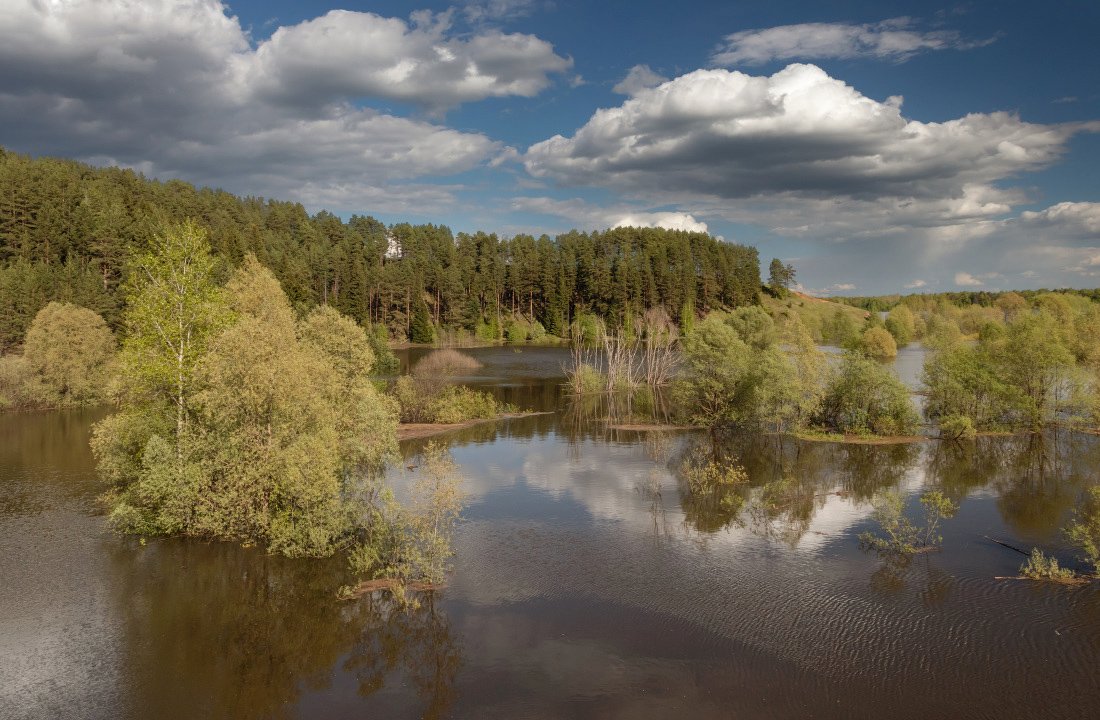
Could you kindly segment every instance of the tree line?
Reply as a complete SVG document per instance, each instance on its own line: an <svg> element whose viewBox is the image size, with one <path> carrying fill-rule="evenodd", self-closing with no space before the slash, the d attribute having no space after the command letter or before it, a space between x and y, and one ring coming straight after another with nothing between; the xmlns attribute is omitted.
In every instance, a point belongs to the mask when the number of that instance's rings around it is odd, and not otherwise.
<svg viewBox="0 0 1100 720"><path fill-rule="evenodd" d="M593 313L615 327L634 315L659 306L674 318L757 303L760 287L759 261L756 249L718 241L708 234L648 228L617 228L601 232L568 232L554 238L521 234L507 239L485 232L455 234L445 225L384 224L371 216L353 215L346 220L326 211L310 215L301 204L254 197L244 197L175 180L160 182L122 168L98 168L68 160L29 157L0 149L0 351L20 345L34 315L51 301L69 302L96 311L115 332L122 328L128 256L159 228L191 219L208 235L222 281L251 254L273 272L298 315L318 305L329 305L364 326L380 326L391 339L430 343L442 334L476 335L484 339L527 339L545 333L563 336L579 313Z"/></svg>

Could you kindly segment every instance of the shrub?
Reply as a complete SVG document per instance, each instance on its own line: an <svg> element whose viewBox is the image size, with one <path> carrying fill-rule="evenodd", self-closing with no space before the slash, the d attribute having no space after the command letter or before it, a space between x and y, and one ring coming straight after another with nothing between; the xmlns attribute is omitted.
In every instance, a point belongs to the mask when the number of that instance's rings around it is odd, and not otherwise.
<svg viewBox="0 0 1100 720"><path fill-rule="evenodd" d="M860 347L863 352L870 357L880 361L892 359L897 356L897 343L888 330L883 327L873 326L865 331L862 336Z"/></svg>
<svg viewBox="0 0 1100 720"><path fill-rule="evenodd" d="M51 302L37 313L27 333L23 357L27 368L40 383L49 396L49 404L76 404L100 402L106 399L104 391L116 350L115 339L102 317L88 309L66 303Z"/></svg>
<svg viewBox="0 0 1100 720"><path fill-rule="evenodd" d="M1100 487L1094 487L1089 490L1083 503L1075 512L1075 519L1067 529L1067 534L1071 540L1083 553L1083 558L1093 566L1093 572L1100 575Z"/></svg>
<svg viewBox="0 0 1100 720"><path fill-rule="evenodd" d="M588 363L583 363L568 372L568 384L574 394L587 394L605 392L607 384L605 375L594 366Z"/></svg>
<svg viewBox="0 0 1100 720"><path fill-rule="evenodd" d="M1059 566L1057 559L1052 556L1046 556L1039 548L1033 548L1028 560L1021 566L1019 571L1022 576L1037 580L1052 580L1056 581L1073 579L1075 575L1073 571Z"/></svg>
<svg viewBox="0 0 1100 720"><path fill-rule="evenodd" d="M452 386L430 404L430 412L433 422L440 423L458 423L474 419L487 419L495 417L500 410L496 401L489 393L477 391L461 386Z"/></svg>
<svg viewBox="0 0 1100 720"><path fill-rule="evenodd" d="M881 534L877 535L870 532L861 533L859 537L860 544L866 549L873 549L883 554L905 555L934 548L942 543L942 537L938 534L942 519L953 517L959 507L939 490L930 490L921 495L920 503L924 510L925 522L923 526L916 526L905 515L905 500L898 491L886 491L876 496L872 502L874 509L872 518L879 526Z"/></svg>
<svg viewBox="0 0 1100 720"><path fill-rule="evenodd" d="M824 425L842 433L889 435L912 435L918 430L919 419L910 399L908 390L890 370L862 354L850 352L846 354L827 387L818 418Z"/></svg>
<svg viewBox="0 0 1100 720"><path fill-rule="evenodd" d="M473 373L482 367L482 363L470 356L454 349L447 348L433 351L419 360L412 369L412 375L419 380L450 378Z"/></svg>
<svg viewBox="0 0 1100 720"><path fill-rule="evenodd" d="M953 440L969 440L976 437L976 431L970 418L964 415L959 415L955 414L944 417L940 422L940 431L944 439Z"/></svg>

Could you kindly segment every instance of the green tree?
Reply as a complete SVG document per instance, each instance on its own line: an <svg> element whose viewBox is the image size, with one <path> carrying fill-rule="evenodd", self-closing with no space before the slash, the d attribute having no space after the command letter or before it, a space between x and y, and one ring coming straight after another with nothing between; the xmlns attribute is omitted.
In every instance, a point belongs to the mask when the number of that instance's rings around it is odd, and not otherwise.
<svg viewBox="0 0 1100 720"><path fill-rule="evenodd" d="M829 383L823 399L819 418L824 425L842 433L872 433L878 435L911 435L917 431L919 419L910 399L908 390L888 368L858 352L848 352L844 357Z"/></svg>
<svg viewBox="0 0 1100 720"><path fill-rule="evenodd" d="M862 336L860 346L861 351L871 358L881 361L892 359L897 356L897 345L893 337L887 329L876 325L865 330Z"/></svg>
<svg viewBox="0 0 1100 720"><path fill-rule="evenodd" d="M894 338L898 347L902 347L908 344L916 336L916 327L914 315L906 305L900 303L890 311L885 323L886 328Z"/></svg>
<svg viewBox="0 0 1100 720"><path fill-rule="evenodd" d="M88 309L65 303L51 302L37 314L28 331L24 346L24 360L35 381L41 384L48 397L63 405L100 402L108 398L106 389L111 364L116 354L116 340L102 317Z"/></svg>
<svg viewBox="0 0 1100 720"><path fill-rule="evenodd" d="M198 363L215 334L224 327L229 317L221 290L216 283L217 262L212 256L205 231L189 220L181 224L168 226L154 236L148 247L131 260L127 286L126 338L123 344L121 359L128 392L147 401L166 400L174 408L176 445L184 434L193 392L193 378Z"/></svg>
<svg viewBox="0 0 1100 720"><path fill-rule="evenodd" d="M769 288L774 296L780 298L786 297L789 293L789 289L795 280L796 272L792 264L785 264L777 258L773 258L769 266Z"/></svg>

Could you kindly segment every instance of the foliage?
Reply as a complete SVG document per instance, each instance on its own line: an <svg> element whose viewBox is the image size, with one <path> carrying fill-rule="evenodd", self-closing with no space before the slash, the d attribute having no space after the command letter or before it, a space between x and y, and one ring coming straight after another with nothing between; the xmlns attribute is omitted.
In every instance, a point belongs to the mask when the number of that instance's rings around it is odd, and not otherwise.
<svg viewBox="0 0 1100 720"><path fill-rule="evenodd" d="M1033 548L1028 560L1021 566L1019 571L1022 576L1037 580L1046 580L1063 581L1072 579L1076 576L1072 570L1060 567L1057 559L1053 556L1047 556L1038 548Z"/></svg>
<svg viewBox="0 0 1100 720"><path fill-rule="evenodd" d="M170 403L174 410L176 423L174 443L180 444L190 414L194 375L199 362L214 337L230 319L221 289L216 284L217 263L211 255L205 232L191 221L169 226L156 234L143 252L135 255L129 263L129 278L125 286L127 310L124 318L127 332L120 357L122 371L130 401L139 404Z"/></svg>
<svg viewBox="0 0 1100 720"><path fill-rule="evenodd" d="M894 338L898 347L903 347L916 337L916 325L915 318L911 310L905 304L900 304L890 311L885 323L886 328Z"/></svg>
<svg viewBox="0 0 1100 720"><path fill-rule="evenodd" d="M736 519L745 503L744 492L749 478L745 470L735 459L725 456L711 444L705 443L694 447L685 453L677 468L682 490L682 504L686 519L700 531L711 532L721 529Z"/></svg>
<svg viewBox="0 0 1100 720"><path fill-rule="evenodd" d="M955 414L941 418L939 425L942 437L949 440L970 440L976 438L976 431L970 418L964 415L959 415Z"/></svg>
<svg viewBox="0 0 1100 720"><path fill-rule="evenodd" d="M942 342L925 362L923 380L928 392L925 410L931 419L963 414L971 419L976 429L982 430L1009 427L1040 427L1052 421L1060 410L1070 404L1087 405L1090 401L1078 386L1073 353L1066 347L1058 320L1050 313L1041 312L1028 315L1020 315L1007 326L994 332L983 329L977 345L969 345L958 342Z"/></svg>
<svg viewBox="0 0 1100 720"><path fill-rule="evenodd" d="M911 435L917 431L919 419L910 399L908 390L889 369L860 353L848 352L834 371L825 392L818 418L823 425L837 432L858 434L871 433L879 435Z"/></svg>
<svg viewBox="0 0 1100 720"><path fill-rule="evenodd" d="M127 401L122 412L98 424L93 445L103 475L115 485L109 496L112 524L122 531L140 534L181 534L265 545L270 551L292 556L323 556L353 543L363 518L357 502L372 471L396 450L394 408L380 397L361 368L370 353L366 337L349 321L322 310L298 324L287 298L273 275L251 256L229 281L226 294L229 307L210 307L221 294L193 292L206 299L186 319L198 328L211 327L210 319L196 316L204 311L234 320L209 339L189 370L186 424L174 423L177 407L174 397L140 392L147 377L137 358L130 361L140 373L127 377ZM197 259L193 252L158 259L164 277L180 277ZM130 302L130 312L143 312L139 319L155 329L160 317L151 308L170 315L175 308ZM137 286L134 293L149 292L149 286ZM149 274L152 288L160 276Z"/></svg>
<svg viewBox="0 0 1100 720"><path fill-rule="evenodd" d="M872 326L863 332L860 343L860 350L869 357L881 361L889 360L897 357L897 344L894 338L886 328L878 326Z"/></svg>
<svg viewBox="0 0 1100 720"><path fill-rule="evenodd" d="M905 500L901 494L895 491L885 491L876 495L872 502L873 508L872 519L879 525L880 534L869 532L861 533L859 539L862 547L875 550L882 554L906 555L936 547L943 543L939 531L943 519L952 518L959 507L939 490L931 490L922 494L919 501L924 511L925 521L923 526L914 525L905 513Z"/></svg>
<svg viewBox="0 0 1100 720"><path fill-rule="evenodd" d="M388 333L383 325L378 324L367 327L367 335L374 357L373 371L377 374L383 375L396 373L400 367L400 362L389 346Z"/></svg>
<svg viewBox="0 0 1100 720"><path fill-rule="evenodd" d="M791 284L793 284L796 274L795 268L789 263L785 264L777 258L773 258L769 266L769 278L768 285L770 290L775 297L786 297L789 291Z"/></svg>
<svg viewBox="0 0 1100 720"><path fill-rule="evenodd" d="M455 463L443 446L430 442L419 458L419 473L412 483L412 503L408 509L402 508L387 490L379 493L371 504L371 521L367 524L363 542L349 554L349 561L354 573L367 577L396 579L402 585L411 582L442 583L450 569L449 561L453 554L453 535L463 505L462 478Z"/></svg>
<svg viewBox="0 0 1100 720"><path fill-rule="evenodd" d="M1094 573L1100 575L1100 487L1093 487L1088 492L1083 502L1076 511L1074 521L1067 527L1067 535L1083 554L1084 559L1092 565Z"/></svg>
<svg viewBox="0 0 1100 720"><path fill-rule="evenodd" d="M605 374L590 363L582 363L567 370L567 383L574 394L587 394L605 392L607 383Z"/></svg>
<svg viewBox="0 0 1100 720"><path fill-rule="evenodd" d="M758 251L699 233L652 228L620 227L601 232L503 238L484 232L454 234L445 226L401 223L388 226L369 216L355 215L346 220L324 211L311 215L298 203L240 197L175 181L156 183L132 171L0 152L0 307L0 351L8 352L20 343L33 316L51 300L70 302L99 312L113 330L121 330L121 313L127 297L127 248L143 243L159 222L175 225L190 217L212 239L214 256L226 267L237 266L250 251L274 273L298 314L326 303L364 327L383 326L390 336L425 342L447 330L464 330L494 341L504 337L503 316L521 314L553 334L565 335L571 319L587 311L616 326L625 308L660 307L677 319L685 307L703 312L757 303L761 284Z"/></svg>
<svg viewBox="0 0 1100 720"><path fill-rule="evenodd" d="M90 310L65 303L51 302L36 315L28 331L24 346L23 358L27 375L25 381L28 385L19 393L25 398L36 398L39 404L64 405L96 403L107 399L107 386L116 351L116 340L101 316Z"/></svg>
<svg viewBox="0 0 1100 720"><path fill-rule="evenodd" d="M400 408L400 417L403 422L422 423L457 423L473 419L493 418L502 411L501 406L487 393L452 384L456 376L474 373L482 364L472 357L453 349L448 348L433 351L420 360L413 368L411 374L399 377L393 387L392 395Z"/></svg>

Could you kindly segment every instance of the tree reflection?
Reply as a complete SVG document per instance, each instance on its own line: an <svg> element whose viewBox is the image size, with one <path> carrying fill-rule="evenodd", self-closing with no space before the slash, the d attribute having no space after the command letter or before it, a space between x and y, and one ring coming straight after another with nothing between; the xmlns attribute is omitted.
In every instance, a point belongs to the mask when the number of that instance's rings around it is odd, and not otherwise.
<svg viewBox="0 0 1100 720"><path fill-rule="evenodd" d="M409 677L429 717L441 716L453 701L453 685L462 658L447 621L430 594L405 613L386 598L374 597L348 603L336 602L334 589L347 580L342 559L294 561L227 545L163 540L140 549L135 542L122 544L114 559L119 576L117 600L126 623L131 680L138 706L150 717L291 717L303 691L329 688L335 666L346 657L343 667L359 676L361 694L376 692L398 671Z"/></svg>

